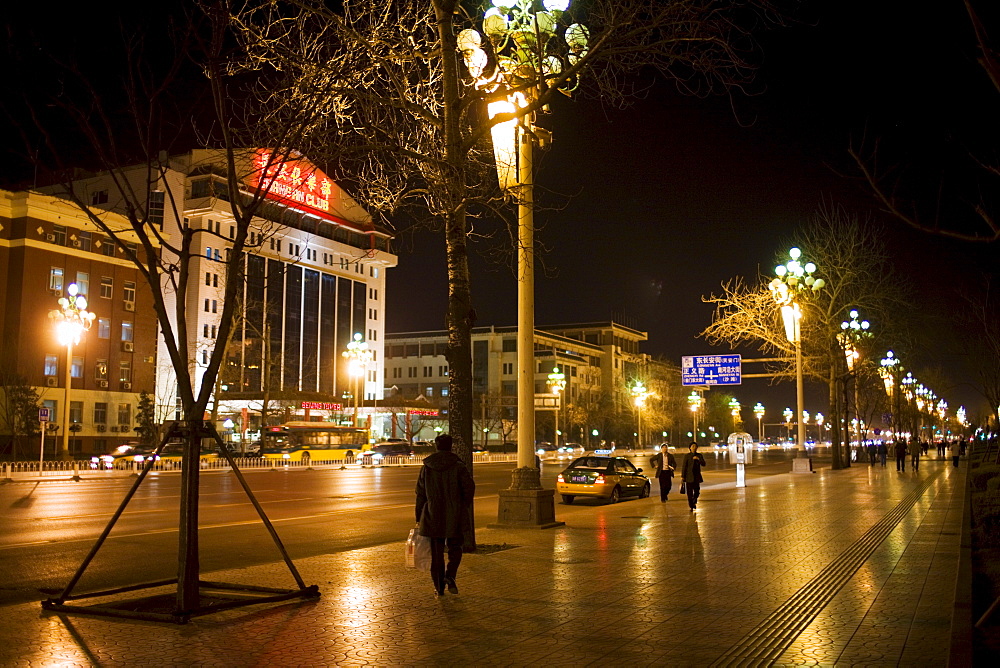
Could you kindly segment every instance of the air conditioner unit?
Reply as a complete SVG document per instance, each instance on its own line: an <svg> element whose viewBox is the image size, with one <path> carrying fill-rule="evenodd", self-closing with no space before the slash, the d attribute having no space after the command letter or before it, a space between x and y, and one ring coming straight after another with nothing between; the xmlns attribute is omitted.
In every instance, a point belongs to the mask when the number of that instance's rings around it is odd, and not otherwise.
<svg viewBox="0 0 1000 668"><path fill-rule="evenodd" d="M58 382L56 377L52 376L46 378L46 382L48 387L56 387Z"/></svg>
<svg viewBox="0 0 1000 668"><path fill-rule="evenodd" d="M129 382L122 382L121 385L122 390L131 390L131 383Z"/></svg>
<svg viewBox="0 0 1000 668"><path fill-rule="evenodd" d="M54 242L55 240L55 235L53 234L46 234L45 237L47 242Z"/></svg>
<svg viewBox="0 0 1000 668"><path fill-rule="evenodd" d="M135 310L135 305L134 301L125 301L124 304L124 309L131 312Z"/></svg>
<svg viewBox="0 0 1000 668"><path fill-rule="evenodd" d="M57 297L61 297L62 295L62 290L58 289L51 289L50 292L53 296Z"/></svg>
<svg viewBox="0 0 1000 668"><path fill-rule="evenodd" d="M107 430L107 426L104 424L97 424L95 429L99 432L104 432Z"/></svg>
<svg viewBox="0 0 1000 668"><path fill-rule="evenodd" d="M76 248L80 248L81 246L81 241L79 240L72 240L72 246Z"/></svg>
<svg viewBox="0 0 1000 668"><path fill-rule="evenodd" d="M108 386L108 381L106 380L98 380L97 383L98 387L103 388L107 388Z"/></svg>
<svg viewBox="0 0 1000 668"><path fill-rule="evenodd" d="M134 346L133 342L129 341L124 341L126 342L122 342L122 347L123 351L128 352L133 352L134 350Z"/></svg>
<svg viewBox="0 0 1000 668"><path fill-rule="evenodd" d="M116 432L118 431L118 427L115 425L111 425L110 430L112 432Z"/></svg>

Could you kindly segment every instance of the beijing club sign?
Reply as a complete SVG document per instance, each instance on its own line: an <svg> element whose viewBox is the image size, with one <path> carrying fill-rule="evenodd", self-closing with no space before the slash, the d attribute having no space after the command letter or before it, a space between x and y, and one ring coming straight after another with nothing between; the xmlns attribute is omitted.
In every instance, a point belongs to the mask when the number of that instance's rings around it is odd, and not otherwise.
<svg viewBox="0 0 1000 668"><path fill-rule="evenodd" d="M307 208L330 219L331 201L333 193L333 183L329 177L304 157L284 160L265 149L257 149L254 158L254 168L250 179L251 186L267 192L266 197L292 207Z"/></svg>

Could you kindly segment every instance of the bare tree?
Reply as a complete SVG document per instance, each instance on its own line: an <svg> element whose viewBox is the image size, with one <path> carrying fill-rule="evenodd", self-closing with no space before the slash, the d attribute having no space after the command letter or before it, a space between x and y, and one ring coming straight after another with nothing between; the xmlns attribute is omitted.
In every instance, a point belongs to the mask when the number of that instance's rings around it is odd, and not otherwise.
<svg viewBox="0 0 1000 668"><path fill-rule="evenodd" d="M324 137L340 173L355 182L357 195L369 209L407 217L442 232L447 253L448 295L449 424L457 452L470 467L475 405L472 391L471 330L476 319L468 268L471 221L497 213L500 202L489 143L491 128L498 123L535 118L547 111L562 90L582 82L580 89L611 103L623 103L633 91L630 76L643 71L671 80L683 91L698 95L738 89L752 80L753 29L778 19L770 0L717 1L713 0L594 0L576 15L573 10L559 17L561 23L585 22L589 32L588 49L576 55L568 68L523 73L520 89L533 92L530 105L490 118L485 105L498 94L479 87L461 63L457 36L462 29L477 27L477 11L459 0L401 0L393 3L347 0L333 9L326 3L310 0L276 2L261 0L237 15L238 28L252 61L290 73L287 88L267 91L271 99L292 99L302 95L320 97L332 112L315 129L315 137ZM493 52L483 74L487 76L498 66ZM545 44L536 31L534 44Z"/></svg>
<svg viewBox="0 0 1000 668"><path fill-rule="evenodd" d="M839 390L847 376L846 359L837 337L850 309L855 308L876 324L872 331L883 340L899 339L898 331L893 329L900 322L899 311L905 310L902 285L892 269L877 229L838 207L824 206L800 233L797 241L804 255L817 264L817 275L824 279L826 288L803 295L799 300L803 313L801 328L804 375L828 384L831 410L838 416ZM786 338L781 317L767 286L771 277L762 275L751 285L738 278L723 284L723 292L702 299L715 306L713 321L700 335L714 345L751 346L770 356L777 356L781 361L769 365L769 370L778 379L794 377L793 345ZM832 423L834 443L841 443L840 419ZM834 464L837 468L844 462L840 446L834 448Z"/></svg>
<svg viewBox="0 0 1000 668"><path fill-rule="evenodd" d="M949 168L952 174L941 173L937 179L908 171L906 163L885 165L884 154L877 139L849 147L849 153L864 180L883 210L911 227L933 234L965 241L987 243L1000 240L1000 214L997 199L990 197L1000 179L1000 164L959 147ZM963 0L975 38L978 62L993 89L1000 94L1000 52L991 45L986 26L970 0ZM953 206L965 211L956 215L948 215ZM937 193L936 198L927 196L928 191Z"/></svg>
<svg viewBox="0 0 1000 668"><path fill-rule="evenodd" d="M9 363L15 358L3 355L3 362L0 366L0 440L0 454L7 454L14 460L22 458L29 452L30 446L29 440L39 434L40 424L38 420L39 398L38 394L25 378L9 367Z"/></svg>

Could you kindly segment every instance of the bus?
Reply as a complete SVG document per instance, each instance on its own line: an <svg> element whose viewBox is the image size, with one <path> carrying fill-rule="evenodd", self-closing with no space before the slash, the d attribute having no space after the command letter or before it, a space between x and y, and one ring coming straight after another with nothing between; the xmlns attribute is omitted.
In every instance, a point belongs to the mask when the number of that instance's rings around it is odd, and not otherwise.
<svg viewBox="0 0 1000 668"><path fill-rule="evenodd" d="M297 461L307 465L313 461L350 461L371 447L369 431L361 427L342 426L327 422L304 422L300 421L262 428L260 453L264 458L282 461Z"/></svg>

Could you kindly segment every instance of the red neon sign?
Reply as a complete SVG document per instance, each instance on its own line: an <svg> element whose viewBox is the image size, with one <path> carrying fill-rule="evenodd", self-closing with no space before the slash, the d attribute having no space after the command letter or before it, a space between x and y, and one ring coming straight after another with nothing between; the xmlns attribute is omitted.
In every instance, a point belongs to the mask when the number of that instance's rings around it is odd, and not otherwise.
<svg viewBox="0 0 1000 668"><path fill-rule="evenodd" d="M431 409L415 409L411 410L407 410L407 414L410 415L436 417L439 415L439 411Z"/></svg>
<svg viewBox="0 0 1000 668"><path fill-rule="evenodd" d="M342 410L342 404L336 403L320 402L302 401L300 406L302 409L319 410L330 410L337 411Z"/></svg>
<svg viewBox="0 0 1000 668"><path fill-rule="evenodd" d="M303 158L284 160L265 149L258 149L254 158L254 170L251 177L252 185L262 190L267 189L267 197L281 202L289 206L304 207L323 214L329 218L331 206L330 202L333 192L333 183L328 176L307 160Z"/></svg>

